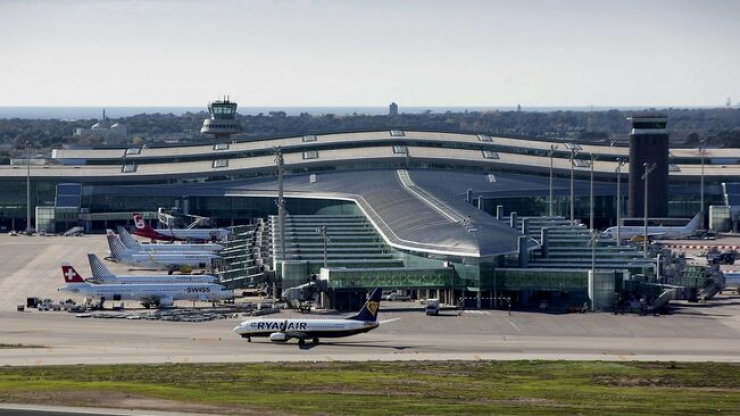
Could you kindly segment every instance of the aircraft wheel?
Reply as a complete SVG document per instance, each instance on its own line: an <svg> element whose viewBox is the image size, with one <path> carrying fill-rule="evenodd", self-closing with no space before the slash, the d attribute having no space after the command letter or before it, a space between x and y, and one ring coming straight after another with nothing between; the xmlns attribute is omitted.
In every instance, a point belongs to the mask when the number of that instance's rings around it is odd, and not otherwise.
<svg viewBox="0 0 740 416"><path fill-rule="evenodd" d="M252 342L251 337L247 337L247 342L251 342L251 340Z"/></svg>
<svg viewBox="0 0 740 416"><path fill-rule="evenodd" d="M318 345L320 341L319 342L319 338L315 337L317 338L313 338L313 344L314 344Z"/></svg>
<svg viewBox="0 0 740 416"><path fill-rule="evenodd" d="M298 345L302 346L305 345L305 340L303 339L299 339L298 341Z"/></svg>

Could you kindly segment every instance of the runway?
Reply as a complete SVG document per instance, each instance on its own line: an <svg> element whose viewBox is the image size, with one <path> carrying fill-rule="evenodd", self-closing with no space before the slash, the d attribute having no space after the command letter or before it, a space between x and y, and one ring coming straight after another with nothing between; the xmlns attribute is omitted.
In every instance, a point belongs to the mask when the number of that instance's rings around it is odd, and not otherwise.
<svg viewBox="0 0 740 416"><path fill-rule="evenodd" d="M461 317L454 313L433 317L417 310L385 312L381 303L380 319L401 318L369 333L342 339L322 340L321 344L300 347L294 342L280 344L257 338L249 343L231 331L244 317L201 322L176 322L114 319L76 318L74 314L63 312L15 311L15 306L27 296L45 294L57 300L56 288L62 284L58 260L76 256L83 274L89 271L85 257L88 250L104 255L103 236L69 237L4 237L0 238L0 253L12 267L0 277L0 365L21 366L45 365L199 363L305 361L486 360L537 359L562 360L639 360L739 362L740 337L740 297L727 293L706 304L685 305L678 302L674 314L663 316L615 315L608 313L566 314L514 311L466 311ZM291 312L282 311L278 316L290 316ZM40 254L30 256L31 247Z"/></svg>

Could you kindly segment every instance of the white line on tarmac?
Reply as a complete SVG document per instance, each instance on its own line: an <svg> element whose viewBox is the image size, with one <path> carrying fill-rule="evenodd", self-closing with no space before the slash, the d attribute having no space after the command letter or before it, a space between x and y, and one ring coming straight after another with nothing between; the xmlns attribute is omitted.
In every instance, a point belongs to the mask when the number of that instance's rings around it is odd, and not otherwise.
<svg viewBox="0 0 740 416"><path fill-rule="evenodd" d="M507 318L504 319L519 332L522 332L520 328Z"/></svg>

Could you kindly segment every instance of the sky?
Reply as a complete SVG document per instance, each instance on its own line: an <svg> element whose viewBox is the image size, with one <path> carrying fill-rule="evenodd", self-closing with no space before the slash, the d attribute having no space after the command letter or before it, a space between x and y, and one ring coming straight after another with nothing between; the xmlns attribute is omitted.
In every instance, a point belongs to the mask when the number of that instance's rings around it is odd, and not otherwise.
<svg viewBox="0 0 740 416"><path fill-rule="evenodd" d="M740 0L332 0L0 0L0 106L201 106L225 96L245 107L387 106L393 101L402 107L500 107L504 106L541 107L724 107L729 99L734 107L740 99Z"/></svg>

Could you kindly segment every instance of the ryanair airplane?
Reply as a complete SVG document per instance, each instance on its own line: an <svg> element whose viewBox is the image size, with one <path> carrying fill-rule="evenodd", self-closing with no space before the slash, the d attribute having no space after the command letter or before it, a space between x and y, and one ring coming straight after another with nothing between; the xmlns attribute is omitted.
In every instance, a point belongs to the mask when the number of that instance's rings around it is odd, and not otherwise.
<svg viewBox="0 0 740 416"><path fill-rule="evenodd" d="M320 338L339 338L368 332L378 327L382 323L390 322L397 319L380 322L376 321L381 298L382 288L376 288L357 315L343 319L262 319L246 320L234 328L234 332L251 342L251 337L266 337L273 342L286 342L293 338L297 339L299 345L304 345L306 340L312 340L313 344L318 344Z"/></svg>

